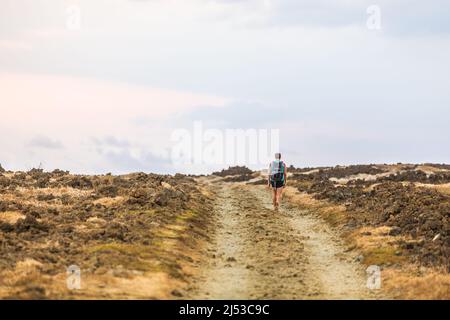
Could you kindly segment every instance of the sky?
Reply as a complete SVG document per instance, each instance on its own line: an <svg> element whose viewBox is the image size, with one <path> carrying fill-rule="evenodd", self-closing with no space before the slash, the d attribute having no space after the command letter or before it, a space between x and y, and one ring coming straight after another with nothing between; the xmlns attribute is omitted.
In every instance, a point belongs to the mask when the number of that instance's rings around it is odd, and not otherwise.
<svg viewBox="0 0 450 320"><path fill-rule="evenodd" d="M58 168L77 173L124 173L138 171L164 173L205 173L224 167L229 163L201 161L194 163L177 163L173 158L175 132L193 133L195 122L220 135L228 130L279 130L279 143L275 149L281 152L286 163L301 167L371 163L423 162L450 163L450 2L442 0L382 0L378 1L272 0L0 0L0 164L8 170L26 170L40 166L46 170ZM257 163L244 163L255 169L265 167L269 154ZM202 141L202 150L208 148L208 141Z"/></svg>

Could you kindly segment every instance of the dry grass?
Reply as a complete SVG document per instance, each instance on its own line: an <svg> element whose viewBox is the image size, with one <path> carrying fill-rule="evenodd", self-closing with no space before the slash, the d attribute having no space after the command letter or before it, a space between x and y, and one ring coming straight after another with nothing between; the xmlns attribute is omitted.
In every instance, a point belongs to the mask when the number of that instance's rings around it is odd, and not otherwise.
<svg viewBox="0 0 450 320"><path fill-rule="evenodd" d="M214 195L211 191L211 190L203 186L201 186L200 188L199 186L199 191L200 191L202 195L208 198L212 198Z"/></svg>
<svg viewBox="0 0 450 320"><path fill-rule="evenodd" d="M13 270L3 271L0 275L0 295L3 297L12 297L16 299L41 299L49 295L55 298L86 299L167 299L173 298L170 293L172 288L176 287L180 287L184 284L180 280L172 278L167 272L162 271L146 272L132 271L119 267L107 270L103 273L94 274L86 272L81 274L81 289L77 290L69 290L67 287L67 274L63 272L53 276L44 275L41 271L42 264L37 261L30 259L26 259L22 261L19 261Z"/></svg>
<svg viewBox="0 0 450 320"><path fill-rule="evenodd" d="M88 190L82 190L65 186L50 188L38 188L36 182L25 183L0 193L0 201L5 202L9 211L0 212L0 222L15 224L29 212L42 224L49 227L49 233L35 232L31 225L29 232L16 229L6 234L0 233L0 245L2 261L0 271L0 299L70 299L74 298L101 299L173 299L178 296L170 293L175 289L182 292L188 284L186 276L199 271L193 263L203 258L203 250L208 235L202 230L209 226L210 216L207 211L211 204L206 199L214 195L213 188L202 185L185 186L185 178L168 178L159 185L161 179L157 176L150 176L146 181L133 177L133 183L145 189L148 198L155 192L164 196L162 188L181 190L191 196L189 201L174 200L169 192L168 204L152 206L151 202L142 206L127 201L132 194L130 189L117 184L118 196L103 194L101 187L113 185L114 176L88 177L95 187ZM80 266L82 273L82 290L70 291L66 285L66 267L72 263ZM196 191L201 188L201 195Z"/></svg>
<svg viewBox="0 0 450 320"><path fill-rule="evenodd" d="M184 285L181 281L171 278L166 272L153 272L153 273L142 275L134 275L131 277L120 277L114 276L109 273L102 275L88 275L82 278L81 286L81 290L73 291L73 299L99 299L99 297L105 299L174 299L170 293L172 289ZM67 276L61 273L61 281L63 284Z"/></svg>
<svg viewBox="0 0 450 320"><path fill-rule="evenodd" d="M369 187L364 188L364 192L369 192L373 190L374 190L375 187L381 184L382 183L374 183L368 186Z"/></svg>
<svg viewBox="0 0 450 320"><path fill-rule="evenodd" d="M444 184L432 184L416 183L415 185L419 187L428 188L434 189L435 190L441 193L446 195L450 195L450 183Z"/></svg>
<svg viewBox="0 0 450 320"><path fill-rule="evenodd" d="M312 169L312 170L301 173L303 174L307 174L305 175L312 174L316 173L320 171L320 169Z"/></svg>
<svg viewBox="0 0 450 320"><path fill-rule="evenodd" d="M3 222L14 224L20 219L24 219L25 217L26 216L17 211L7 211L3 212L0 212L0 221Z"/></svg>
<svg viewBox="0 0 450 320"><path fill-rule="evenodd" d="M448 172L448 170L446 169L433 167L424 165L420 165L414 170L417 171L422 171L427 174L431 174L444 172Z"/></svg>
<svg viewBox="0 0 450 320"><path fill-rule="evenodd" d="M17 262L15 268L11 270L5 270L0 273L0 293L2 297L8 297L8 295L12 293L10 288L18 288L18 287L30 289L32 290L25 290L29 292L22 298L28 299L39 298L41 292L34 290L32 283L45 283L41 272L42 264L35 260L29 258ZM16 293L20 295L20 291ZM22 291L25 291L23 288Z"/></svg>
<svg viewBox="0 0 450 320"><path fill-rule="evenodd" d="M19 187L15 190L18 192L20 198L27 197L35 197L39 195L45 195L52 194L55 196L69 195L72 198L81 198L86 197L91 195L93 191L91 190L82 190L69 187L49 188L27 188Z"/></svg>
<svg viewBox="0 0 450 320"><path fill-rule="evenodd" d="M384 289L390 293L394 298L401 299L415 299L420 300L429 299L450 300L450 275L442 271L429 269L425 269L422 271L416 267L411 265L409 266L403 266L401 270L397 269L387 269L382 271L382 281Z"/></svg>
<svg viewBox="0 0 450 320"><path fill-rule="evenodd" d="M399 252L398 248L390 245L382 245L382 246L364 250L364 258L363 263L368 266L371 265L379 265L377 266L387 265L400 264L408 260L406 257L396 253Z"/></svg>
<svg viewBox="0 0 450 320"><path fill-rule="evenodd" d="M98 205L96 204L102 205L106 207L110 207L124 203L127 199L126 198L121 196L116 196L118 197L105 197L98 199L94 201L93 202L94 205Z"/></svg>
<svg viewBox="0 0 450 320"><path fill-rule="evenodd" d="M20 195L8 194L0 194L0 200L6 201L9 202L19 202L24 205L31 205L39 207L40 206L44 206L40 202L33 198L28 197L24 197Z"/></svg>
<svg viewBox="0 0 450 320"><path fill-rule="evenodd" d="M101 244L86 248L86 251L90 253L95 253L108 251L116 251L120 253L132 255L138 255L144 251L145 251L146 247L144 246L128 244L118 243L108 243L106 244Z"/></svg>
<svg viewBox="0 0 450 320"><path fill-rule="evenodd" d="M373 265L385 266L390 265L400 265L407 263L408 259L404 254L403 250L396 244L400 240L410 241L406 237L400 236L393 236L389 235L390 227L386 226L382 226L380 227L362 227L347 235L347 240L355 244L355 248L362 252L364 258L363 263L368 266Z"/></svg>
<svg viewBox="0 0 450 320"><path fill-rule="evenodd" d="M19 187L12 193L4 194L0 194L0 200L11 202L16 202L26 206L30 206L44 208L53 208L59 210L63 209L64 207L60 200L54 200L50 203L41 201L38 200L38 196L47 195L51 194L56 197L66 196L72 200L81 200L87 198L91 195L92 191L86 190L80 190L68 187L56 188L27 188Z"/></svg>
<svg viewBox="0 0 450 320"><path fill-rule="evenodd" d="M326 201L317 200L312 197L312 195L305 193L300 193L296 188L292 187L286 187L283 194L293 203L297 204L310 210L312 210L319 214L320 216L332 226L337 227L341 225L346 222L347 218L347 214L345 212L346 208L342 205L338 205L332 204Z"/></svg>

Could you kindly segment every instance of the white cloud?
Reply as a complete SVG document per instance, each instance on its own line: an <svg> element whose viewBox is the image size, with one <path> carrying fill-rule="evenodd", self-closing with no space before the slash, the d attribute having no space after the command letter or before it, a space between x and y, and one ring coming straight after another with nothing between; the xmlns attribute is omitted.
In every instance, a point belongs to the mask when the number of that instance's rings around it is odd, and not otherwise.
<svg viewBox="0 0 450 320"><path fill-rule="evenodd" d="M116 165L120 157L126 157L129 164L131 159L143 164L150 159L167 156L167 146L172 128L170 120L181 112L185 112L207 105L214 107L223 105L227 100L220 97L139 86L90 79L59 76L20 74L0 74L0 87L2 91L0 98L1 111L0 124L0 135L12 137L0 140L0 158L8 167L19 168L29 168L40 162L52 168L59 167L81 172L110 171L132 169ZM144 118L145 124L136 125L135 119ZM111 162L105 161L105 157L115 160Z"/></svg>
<svg viewBox="0 0 450 320"><path fill-rule="evenodd" d="M0 40L0 48L1 50L14 51L29 51L32 49L32 45L29 43L24 41L6 40Z"/></svg>
<svg viewBox="0 0 450 320"><path fill-rule="evenodd" d="M67 0L8 0L0 12L0 135L11 137L0 142L0 160L18 168L34 165L44 160L52 166L67 167L80 171L124 170L144 166L151 159L167 159L167 138L175 125L190 128L191 120L206 120L218 127L281 127L287 147L293 156L300 149L299 163L314 164L338 161L366 161L372 157L416 161L425 153L429 161L442 161L450 157L440 146L449 144L450 133L446 121L449 117L450 47L450 3L443 0L422 1L378 0L382 15L382 31L373 32L366 28L367 8L373 1L282 0L278 1L228 0L77 1L82 13L81 30L66 29L66 7L75 3ZM23 146L36 135L43 135L64 144L65 150L47 149L50 155Z"/></svg>
<svg viewBox="0 0 450 320"><path fill-rule="evenodd" d="M47 137L45 136L39 135L37 136L32 138L28 144L26 145L33 148L54 149L61 149L64 147L62 143L58 140Z"/></svg>

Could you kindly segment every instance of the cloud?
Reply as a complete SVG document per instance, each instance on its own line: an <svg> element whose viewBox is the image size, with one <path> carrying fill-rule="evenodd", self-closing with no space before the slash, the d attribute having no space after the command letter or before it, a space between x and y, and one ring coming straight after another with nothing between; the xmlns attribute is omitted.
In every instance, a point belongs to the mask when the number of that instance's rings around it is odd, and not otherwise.
<svg viewBox="0 0 450 320"><path fill-rule="evenodd" d="M138 156L132 153L132 150L124 148L118 152L113 152L109 151L102 155L108 167L113 169L113 171L122 173L142 171L151 172L175 173L171 160L157 156L148 151L140 153Z"/></svg>
<svg viewBox="0 0 450 320"><path fill-rule="evenodd" d="M368 7L375 4L381 8L383 30L384 34L399 35L448 34L450 30L450 3L446 0L430 0L425 2L420 0L377 0L344 0L338 1L316 0L196 0L171 2L164 0L140 1L114 1L107 5L102 1L79 0L76 4L80 9L82 22L80 31L72 32L66 28L68 16L67 8L75 3L67 0L55 2L50 5L46 0L16 0L2 7L0 18L2 25L0 29L0 39L10 35L31 36L34 40L55 38L64 39L78 37L93 37L107 34L111 36L142 35L159 35L164 34L170 37L179 32L189 33L196 30L200 31L206 27L213 31L223 27L254 28L289 28L293 27L314 28L329 28L354 27L365 29L368 16L366 11ZM109 39L102 37L103 42Z"/></svg>
<svg viewBox="0 0 450 320"><path fill-rule="evenodd" d="M234 101L217 108L212 108L205 106L183 114L176 120L183 122L190 122L199 120L203 121L206 126L223 129L228 128L232 129L241 128L264 128L274 126L285 118L285 110L284 110L278 106L268 106L260 102L254 101Z"/></svg>
<svg viewBox="0 0 450 320"><path fill-rule="evenodd" d="M121 147L128 147L130 146L130 142L128 140L124 139L120 139L113 136L108 136L102 139L94 137L92 137L92 141L96 146L100 147L104 146Z"/></svg>
<svg viewBox="0 0 450 320"><path fill-rule="evenodd" d="M167 90L143 86L84 78L30 74L10 74L0 73L0 85L2 92L0 103L2 107L0 121L0 134L5 135L14 131L14 140L4 139L0 142L0 156L11 168L27 168L41 162L48 168L63 168L76 172L123 172L127 170L150 169L170 171L170 165L162 160L166 156L172 128L171 120L179 113L191 111L204 105L219 107L226 102L226 98L183 91ZM64 148L64 152L56 154L52 151ZM143 119L141 124L136 124L136 119Z"/></svg>
<svg viewBox="0 0 450 320"><path fill-rule="evenodd" d="M159 89L146 86L76 77L40 75L36 74L22 74L0 73L0 86L2 90L0 102L3 107L0 123L7 127L15 123L21 123L22 130L31 131L39 129L57 134L61 132L71 132L75 135L83 135L94 132L106 132L110 137L114 131L124 133L135 128L130 126L131 122L139 118L144 118L153 120L152 125L157 126L160 121L170 118L177 113L195 109L203 105L222 106L227 100L221 97L180 91ZM108 137L110 143L118 143Z"/></svg>
<svg viewBox="0 0 450 320"><path fill-rule="evenodd" d="M429 161L450 159L449 152L441 146L450 144L449 118L450 46L450 2L442 0L418 1L397 0L362 1L294 0L202 0L180 1L116 1L106 7L103 1L78 0L83 20L80 31L71 31L66 28L66 7L74 1L63 1L50 5L44 1L13 0L0 11L0 48L10 48L0 51L0 136L15 136L0 142L0 157L9 167L22 168L41 162L79 172L101 172L141 167L153 162L161 170L172 170L165 167L169 135L175 127L191 128L193 120L202 120L208 128L280 128L285 147L300 164L317 164L336 161L364 161L375 155L380 159L416 160L425 154ZM37 134L58 139L64 146L64 152L56 152L40 147L24 148ZM366 28L367 6L377 3L381 10L381 31L371 31Z"/></svg>
<svg viewBox="0 0 450 320"><path fill-rule="evenodd" d="M375 2L371 0L332 1L326 0L285 0L275 1L271 0L263 1L244 0L240 1L212 0L207 2L226 4L240 8L240 10L230 11L236 16L241 16L240 20L251 22L260 27L282 28L287 27L328 28L358 27L365 30L368 17L367 8L372 5L378 6L381 11L383 33L397 36L433 34L450 34L450 22L448 18L450 13L450 3L445 0L432 0L425 2L418 0L399 0L395 1L387 0L379 0ZM251 19L249 19L259 13L260 19Z"/></svg>
<svg viewBox="0 0 450 320"><path fill-rule="evenodd" d="M29 43L25 41L15 40L0 40L0 49L10 51L28 51L32 50L32 45Z"/></svg>
<svg viewBox="0 0 450 320"><path fill-rule="evenodd" d="M63 144L59 141L55 139L52 139L48 137L39 135L39 136L34 137L27 145L30 147L48 149L62 149L64 148Z"/></svg>
<svg viewBox="0 0 450 320"><path fill-rule="evenodd" d="M111 171L123 173L130 172L143 171L156 172L175 173L171 160L168 158L168 154L162 155L155 154L151 147L142 146L139 142L133 142L126 139L114 137L115 136L109 136L102 138L91 137L91 141L104 166L110 169Z"/></svg>

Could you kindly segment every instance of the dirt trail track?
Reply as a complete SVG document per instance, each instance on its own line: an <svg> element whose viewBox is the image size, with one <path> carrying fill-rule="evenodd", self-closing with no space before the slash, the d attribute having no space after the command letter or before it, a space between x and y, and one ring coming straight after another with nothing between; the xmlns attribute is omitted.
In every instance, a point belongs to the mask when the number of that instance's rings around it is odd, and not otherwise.
<svg viewBox="0 0 450 320"><path fill-rule="evenodd" d="M194 280L187 297L195 299L375 299L380 298L376 293L367 289L364 269L354 261L354 257L346 252L339 239L325 223L309 212L284 202L278 213L272 210L269 192L264 187L239 184L213 183L218 190L214 214L216 220L213 241L207 250L209 258L201 268L200 276Z"/></svg>

